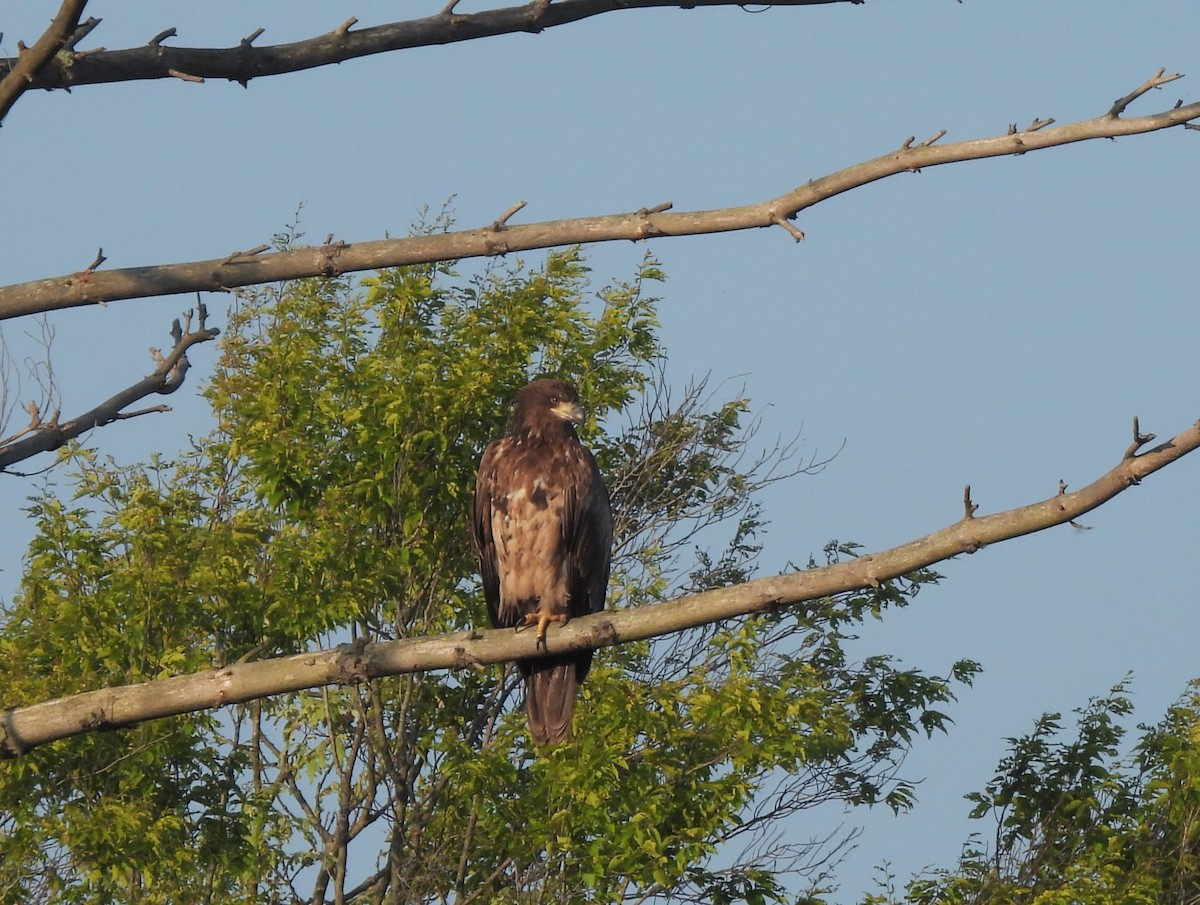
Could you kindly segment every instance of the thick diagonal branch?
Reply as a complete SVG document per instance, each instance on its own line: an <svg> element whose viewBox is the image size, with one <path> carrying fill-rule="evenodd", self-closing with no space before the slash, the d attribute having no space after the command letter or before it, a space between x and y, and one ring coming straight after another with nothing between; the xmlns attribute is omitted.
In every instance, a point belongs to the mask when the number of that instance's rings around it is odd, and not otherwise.
<svg viewBox="0 0 1200 905"><path fill-rule="evenodd" d="M214 339L219 333L219 329L206 327L206 309L200 304L197 328L191 329L191 311L186 315L183 327L177 319L172 328L173 348L164 356L156 350L151 350L157 365L152 373L86 412L66 422L60 422L56 413L47 421L42 421L36 407L30 407L31 425L6 441L0 441L0 472L37 454L57 449L95 427L153 412L170 411L167 406L157 406L132 412L125 411L128 406L151 395L168 395L180 387L190 366L186 353L194 345Z"/></svg>
<svg viewBox="0 0 1200 905"><path fill-rule="evenodd" d="M510 253L565 245L716 233L779 225L828 198L890 176L955 162L1026 153L1075 142L1145 133L1181 125L1200 117L1200 102L1151 115L1127 118L1108 115L1046 129L1044 121L1034 121L1037 127L986 138L943 144L906 142L894 151L810 181L778 197L749 205L709 210L676 212L664 205L634 212L516 225L499 221L483 228L352 244L345 243L261 254L234 254L224 259L86 272L0 287L0 320L51 310L120 300L206 290L214 291L283 280Z"/></svg>
<svg viewBox="0 0 1200 905"><path fill-rule="evenodd" d="M31 87L42 87L36 84L46 70L62 68L51 66L51 62L73 34L78 25L86 0L65 0L48 29L34 45L23 52L17 58L7 60L0 64L0 123L20 96Z"/></svg>
<svg viewBox="0 0 1200 905"><path fill-rule="evenodd" d="M999 513L962 519L938 531L889 550L821 568L756 580L659 604L587 616L553 629L547 639L550 654L614 645L664 635L744 615L767 612L846 592L877 587L883 582L985 546L1067 523L1098 507L1146 477L1200 447L1200 421L1171 440L1136 456L1124 456L1112 470L1078 492L1061 492L1041 502ZM29 706L11 706L0 715L0 756L15 757L38 745L90 731L121 728L143 721L223 706L312 687L351 683L384 676L438 669L468 668L540 655L533 633L490 630L344 647L231 666L142 684L98 690Z"/></svg>
<svg viewBox="0 0 1200 905"><path fill-rule="evenodd" d="M533 33L614 11L663 7L742 6L745 0L557 0L552 3L535 0L521 5L470 13L454 11L452 4L430 17L353 29L354 19L322 35L289 44L253 46L262 29L229 48L194 48L170 46L162 42L176 33L174 28L165 29L141 47L73 55L43 68L31 87L47 89L73 87L82 85L175 77L196 81L212 78L248 83L251 79L310 69L371 55L426 46L440 45L513 33ZM864 2L860 0L773 0L774 6L800 6ZM0 60L0 75L19 64L19 60Z"/></svg>

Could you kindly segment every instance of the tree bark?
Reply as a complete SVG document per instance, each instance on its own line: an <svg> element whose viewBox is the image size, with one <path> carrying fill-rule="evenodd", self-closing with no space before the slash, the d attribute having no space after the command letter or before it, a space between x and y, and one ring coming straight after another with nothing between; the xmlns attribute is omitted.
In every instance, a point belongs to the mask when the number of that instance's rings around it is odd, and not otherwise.
<svg viewBox="0 0 1200 905"><path fill-rule="evenodd" d="M659 604L596 614L553 628L547 637L548 651L539 652L533 633L507 630L470 631L425 638L346 646L257 662L244 663L158 681L94 691L4 711L0 732L0 757L14 758L41 744L92 731L116 729L148 720L223 706L302 689L433 669L474 668L511 660L614 645L664 635L734 617L767 612L850 591L877 587L883 582L982 547L1071 522L1200 446L1200 422L1160 445L1138 455L1137 449L1155 438L1141 434L1135 418L1133 441L1117 466L1083 489L1068 494L1064 489L1047 500L992 515L978 516L968 488L964 496L964 518L938 531L885 551L826 567L760 579Z"/></svg>
<svg viewBox="0 0 1200 905"><path fill-rule="evenodd" d="M165 29L139 48L74 52L36 68L24 86L41 89L71 88L84 85L168 78L199 82L211 77L247 84L254 78L290 73L392 51L447 44L513 33L534 33L613 11L669 7L688 9L696 7L741 6L745 0L554 0L533 0L522 5L468 13L455 11L456 3L448 3L437 15L353 30L357 20L352 18L328 33L290 44L253 46L264 30L258 29L230 48L195 48L167 46L163 42L177 33L174 28ZM773 6L801 6L840 3L860 4L864 0L772 0ZM21 68L24 58L0 59L0 78ZM86 31L93 30L100 20L89 20ZM75 26L74 21L62 36L66 39ZM69 0L81 8L84 0ZM81 34L68 45L73 49Z"/></svg>
<svg viewBox="0 0 1200 905"><path fill-rule="evenodd" d="M0 120L1 122L22 94L34 86L48 69L61 68L54 65L56 55L65 46L78 25L86 0L65 0L50 26L33 47L23 51L17 58L7 60L0 64Z"/></svg>
<svg viewBox="0 0 1200 905"><path fill-rule="evenodd" d="M748 205L701 211L673 212L669 203L632 212L509 226L508 219L525 205L519 203L485 228L350 244L339 242L312 248L268 252L266 246L220 259L109 270L88 269L73 274L0 287L0 320L53 310L139 298L202 291L225 291L238 287L306 277L329 276L388 267L502 255L513 252L577 244L707 234L779 225L799 241L804 235L791 223L798 213L829 198L889 176L955 162L1021 154L1080 141L1146 133L1187 124L1200 117L1200 102L1178 106L1157 114L1127 118L1119 115L1132 100L1180 76L1159 74L1118 101L1102 116L1048 129L1054 121L1036 119L1024 131L1012 127L1003 135L938 145L942 132L916 145L910 136L898 149L811 181L775 198Z"/></svg>

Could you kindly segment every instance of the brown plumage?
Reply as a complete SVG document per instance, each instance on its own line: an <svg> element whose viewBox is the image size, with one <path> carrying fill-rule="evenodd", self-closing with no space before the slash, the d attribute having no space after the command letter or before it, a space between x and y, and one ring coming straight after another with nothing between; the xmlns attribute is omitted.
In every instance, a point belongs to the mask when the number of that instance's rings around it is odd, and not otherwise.
<svg viewBox="0 0 1200 905"><path fill-rule="evenodd" d="M609 576L613 526L608 493L592 453L577 438L574 426L584 418L573 386L560 380L536 380L519 391L509 434L489 444L481 459L471 528L490 619L494 627L536 626L539 645L545 649L547 625L602 610ZM518 663L525 680L526 709L532 738L537 745L560 743L569 737L577 684L584 680L592 662L591 650Z"/></svg>

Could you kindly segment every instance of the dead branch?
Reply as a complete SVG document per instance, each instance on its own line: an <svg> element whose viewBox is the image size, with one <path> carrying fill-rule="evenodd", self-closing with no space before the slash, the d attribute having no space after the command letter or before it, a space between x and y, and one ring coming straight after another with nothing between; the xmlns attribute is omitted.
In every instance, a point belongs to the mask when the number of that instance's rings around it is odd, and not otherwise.
<svg viewBox="0 0 1200 905"><path fill-rule="evenodd" d="M526 206L527 202L522 200L515 203L511 206L495 221L491 224L490 229L494 231L499 231L507 228L507 221L514 215Z"/></svg>
<svg viewBox="0 0 1200 905"><path fill-rule="evenodd" d="M1132 436L1132 441L1125 453L1125 459L1133 458L1141 447L1157 438L1155 434L1142 434L1140 430L1139 420L1136 415L1133 419Z"/></svg>
<svg viewBox="0 0 1200 905"><path fill-rule="evenodd" d="M743 5L743 0L557 0L553 3L537 0L520 5L468 13L453 12L453 2L433 16L351 30L357 19L350 19L328 33L294 43L256 47L252 43L261 30L229 48L193 48L162 45L163 38L173 35L175 29L167 29L143 47L71 55L32 69L24 86L41 89L69 88L84 85L166 78L176 73L187 73L196 79L225 79L245 85L253 78L296 72L381 53L517 33L536 34L544 30L619 10L670 7L693 8ZM863 0L772 0L775 6L802 6L845 3L858 4ZM17 69L23 58L0 59L0 78ZM82 9L85 0L69 0Z"/></svg>
<svg viewBox="0 0 1200 905"><path fill-rule="evenodd" d="M1143 95L1168 83L1183 77L1180 73L1165 75L1165 67L1160 67L1154 75L1140 86L1130 93L1116 100L1107 115L1114 118L1120 116L1128 106L1132 102Z"/></svg>
<svg viewBox="0 0 1200 905"><path fill-rule="evenodd" d="M69 275L0 287L0 320L47 311L119 300L202 291L221 291L256 284L414 264L492 256L563 245L717 233L783 225L795 239L804 235L788 223L800 212L834 196L896 174L949 163L1018 154L1088 140L1146 133L1182 125L1200 117L1199 102L1136 118L1102 116L1080 122L945 144L906 142L898 149L811 181L777 198L742 206L708 210L675 212L662 205L651 210L515 225L506 224L503 217L484 228L261 254L241 253L222 259L166 265L154 265Z"/></svg>
<svg viewBox="0 0 1200 905"><path fill-rule="evenodd" d="M55 68L51 65L58 52L66 46L77 28L86 0L65 0L47 30L32 47L19 54L17 58L7 60L0 64L0 120L1 122L22 94L31 87L38 87L35 82L49 69Z"/></svg>
<svg viewBox="0 0 1200 905"><path fill-rule="evenodd" d="M152 394L167 395L181 387L190 364L185 353L194 345L214 339L219 333L219 329L206 327L207 310L201 303L198 307L198 322L196 330L192 329L192 312L186 313L184 324L174 320L171 333L174 345L168 354L163 355L155 349L150 350L157 366L152 373L76 418L59 423L57 411L49 421L43 421L36 405L30 402L31 422L26 428L0 442L0 471L40 453L57 449L95 427L151 413L169 411L170 407L159 405L128 412L124 411L131 404Z"/></svg>
<svg viewBox="0 0 1200 905"><path fill-rule="evenodd" d="M1079 491L1058 493L1046 500L996 514L958 520L947 527L889 550L820 568L763 578L662 603L595 614L552 629L548 639L551 654L608 646L665 635L735 617L768 612L841 593L865 589L966 552L1066 523L1100 506L1153 473L1200 447L1199 421L1179 435L1137 456L1123 457L1113 469ZM464 668L463 664L490 664L542 655L532 634L503 630L473 631L373 644L359 644L246 663L146 683L103 689L27 706L10 706L3 714L0 729L0 757L16 757L41 744L96 730L112 730L148 720L229 705L308 688L359 682L378 677L439 669Z"/></svg>

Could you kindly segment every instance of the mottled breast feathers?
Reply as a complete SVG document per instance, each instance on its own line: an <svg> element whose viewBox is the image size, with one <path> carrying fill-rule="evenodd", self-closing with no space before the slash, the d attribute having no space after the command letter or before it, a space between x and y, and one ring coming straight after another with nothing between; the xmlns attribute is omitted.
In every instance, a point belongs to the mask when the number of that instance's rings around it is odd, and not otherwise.
<svg viewBox="0 0 1200 905"><path fill-rule="evenodd" d="M482 454L471 527L490 620L494 627L536 626L541 639L548 624L600 611L604 606L610 567L613 525L608 493L592 453L578 441L574 427L583 417L573 386L560 381L543 380L531 383L518 394L510 434L491 443ZM531 730L537 743L559 742L568 737L576 683L585 679L593 654L586 651L522 662Z"/></svg>

